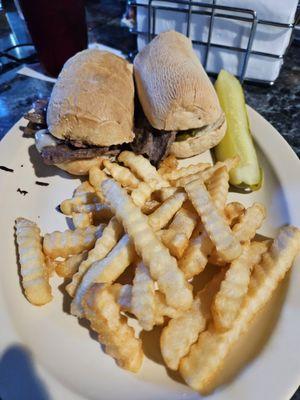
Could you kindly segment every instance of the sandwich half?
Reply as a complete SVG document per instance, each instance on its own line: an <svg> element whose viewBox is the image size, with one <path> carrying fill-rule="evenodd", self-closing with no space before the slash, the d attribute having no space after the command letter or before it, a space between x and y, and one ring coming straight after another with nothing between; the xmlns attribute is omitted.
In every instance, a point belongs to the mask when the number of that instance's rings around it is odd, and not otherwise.
<svg viewBox="0 0 300 400"><path fill-rule="evenodd" d="M186 36L174 31L169 31L160 34L149 43L134 59L134 74L139 100L146 118L156 133L161 135L172 132L174 140L168 151L179 158L187 158L203 152L217 145L224 135L226 130L226 121L213 86L192 47L192 43Z"/></svg>
<svg viewBox="0 0 300 400"><path fill-rule="evenodd" d="M134 108L134 86L132 65L125 60L111 53L93 49L80 52L66 62L53 88L47 109L47 129L39 131L35 134L36 146L44 162L49 165L55 165L75 175L85 175L93 165L100 165L103 157L115 155L119 153L123 144L132 142L134 138L133 128Z"/></svg>

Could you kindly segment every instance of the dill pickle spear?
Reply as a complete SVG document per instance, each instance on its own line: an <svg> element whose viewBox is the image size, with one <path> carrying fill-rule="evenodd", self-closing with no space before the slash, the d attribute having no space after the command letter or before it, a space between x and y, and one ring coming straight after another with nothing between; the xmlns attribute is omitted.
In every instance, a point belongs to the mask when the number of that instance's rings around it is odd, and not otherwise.
<svg viewBox="0 0 300 400"><path fill-rule="evenodd" d="M226 116L227 128L225 136L215 148L216 159L223 162L225 159L237 156L239 157L239 162L238 166L230 171L230 183L234 186L245 189L258 190L261 186L263 178L262 170L259 166L256 152L251 134L243 90L239 82L235 77L225 70L221 70L215 83L215 88L222 108Z"/></svg>

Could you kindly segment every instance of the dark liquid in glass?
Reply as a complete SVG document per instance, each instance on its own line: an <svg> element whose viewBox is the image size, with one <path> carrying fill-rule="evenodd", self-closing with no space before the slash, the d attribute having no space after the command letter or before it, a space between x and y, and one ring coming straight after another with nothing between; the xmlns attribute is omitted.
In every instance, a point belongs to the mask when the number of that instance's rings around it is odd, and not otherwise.
<svg viewBox="0 0 300 400"><path fill-rule="evenodd" d="M55 77L59 74L65 61L78 52L87 48L87 28L85 16L85 12L83 0L20 0L21 7L25 18L40 61L48 74Z"/></svg>

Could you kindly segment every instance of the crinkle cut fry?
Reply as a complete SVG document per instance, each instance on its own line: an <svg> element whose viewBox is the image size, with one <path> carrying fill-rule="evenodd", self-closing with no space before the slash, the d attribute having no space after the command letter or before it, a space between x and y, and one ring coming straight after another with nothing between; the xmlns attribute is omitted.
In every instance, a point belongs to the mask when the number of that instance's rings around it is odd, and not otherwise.
<svg viewBox="0 0 300 400"><path fill-rule="evenodd" d="M192 300L192 293L190 285L186 282L183 274L180 270L177 265L176 259L171 256L167 248L163 245L149 226L147 217L136 207L128 194L117 183L112 180L105 180L102 185L102 190L108 202L116 214L117 218L122 222L125 230L132 239L138 254L144 263L149 269L151 276L158 284L159 289L165 294L166 298L167 304L176 308L187 309L191 306Z"/></svg>
<svg viewBox="0 0 300 400"><path fill-rule="evenodd" d="M75 229L80 228L78 229L83 229L88 227L88 226L92 225L93 221L92 220L92 213L72 213L72 222Z"/></svg>
<svg viewBox="0 0 300 400"><path fill-rule="evenodd" d="M215 326L217 330L225 331L231 328L241 308L244 299L247 293L251 274L253 267L260 262L262 254L267 251L269 245L265 242L252 242L251 244L247 243L243 246L243 250L240 256L232 262L227 271L224 280L222 281L220 289L215 298L212 307L212 312Z"/></svg>
<svg viewBox="0 0 300 400"><path fill-rule="evenodd" d="M152 331L155 321L155 291L154 282L152 279L148 270L142 262L139 262L136 267L134 280L133 281L132 291L131 306L131 311L137 318L142 328L147 331Z"/></svg>
<svg viewBox="0 0 300 400"><path fill-rule="evenodd" d="M73 194L73 197L79 196L83 194L91 192L95 193L95 191L93 187L88 181L84 181L76 188Z"/></svg>
<svg viewBox="0 0 300 400"><path fill-rule="evenodd" d="M121 236L123 232L123 227L114 216L109 223L104 229L101 237L97 239L94 247L90 250L86 259L79 265L78 272L73 276L72 281L65 287L68 293L72 298L75 294L75 292L83 276L93 263L102 259L110 252L117 243Z"/></svg>
<svg viewBox="0 0 300 400"><path fill-rule="evenodd" d="M241 246L238 240L233 234L224 217L219 212L214 204L201 179L190 182L186 185L185 189L194 207L200 216L203 224L210 238L216 247L217 251L225 261L230 261L238 257L241 252Z"/></svg>
<svg viewBox="0 0 300 400"><path fill-rule="evenodd" d="M231 227L236 224L237 220L242 216L245 210L245 209L244 205L238 202L231 202L225 205L224 212L225 216L228 222Z"/></svg>
<svg viewBox="0 0 300 400"><path fill-rule="evenodd" d="M142 208L145 204L150 198L152 193L155 189L154 186L153 186L148 183L144 182L140 182L137 187L133 191L132 189L131 196L133 201L138 207Z"/></svg>
<svg viewBox="0 0 300 400"><path fill-rule="evenodd" d="M250 240L255 236L256 232L261 226L265 218L266 214L266 209L262 204L258 203L254 203L253 205L246 209L245 213L241 214L238 222L233 226L232 230L235 235L240 242L244 242Z"/></svg>
<svg viewBox="0 0 300 400"><path fill-rule="evenodd" d="M224 208L227 200L228 191L229 187L229 173L225 165L215 171L211 178L206 182L206 186L209 193L217 209L222 213L224 212Z"/></svg>
<svg viewBox="0 0 300 400"><path fill-rule="evenodd" d="M60 207L61 212L66 215L70 215L74 212L77 212L78 206L80 206L88 204L98 203L99 202L99 198L96 194L91 192L87 192L87 193L82 194L65 200L61 202Z"/></svg>
<svg viewBox="0 0 300 400"><path fill-rule="evenodd" d="M17 218L15 227L16 229L16 238L18 246L19 259L20 263L20 269L22 280L22 285L24 289L25 295L29 302L38 306L44 305L52 300L51 287L49 283L49 278L41 243L40 229L38 227L35 223L24 218Z"/></svg>
<svg viewBox="0 0 300 400"><path fill-rule="evenodd" d="M178 187L184 187L190 182L200 179L205 182L209 180L218 169L223 167L224 166L226 167L228 171L229 171L236 166L238 162L238 158L231 158L233 159L228 159L223 162L219 161L214 165L204 170L194 174L188 175L178 179L171 182L173 186Z"/></svg>
<svg viewBox="0 0 300 400"><path fill-rule="evenodd" d="M151 165L150 161L141 155L136 155L135 153L128 151L122 151L118 157L118 160L128 167L135 174L145 182L151 186L155 186L156 189L158 189L165 186L169 186L168 182L161 176L153 165Z"/></svg>
<svg viewBox="0 0 300 400"><path fill-rule="evenodd" d="M169 172L170 171L177 169L178 165L178 161L174 155L169 155L163 160L162 160L159 166L158 173L163 176L164 174Z"/></svg>
<svg viewBox="0 0 300 400"><path fill-rule="evenodd" d="M55 270L58 275L65 278L72 278L75 273L77 272L80 265L86 258L88 253L89 252L85 251L81 253L76 255L71 256L65 260L60 262L56 262L56 265Z"/></svg>
<svg viewBox="0 0 300 400"><path fill-rule="evenodd" d="M189 201L185 203L175 215L171 223L168 228L164 232L162 236L162 241L165 245L170 251L170 253L178 259L180 259L185 251L189 244L189 240L196 226L199 217Z"/></svg>
<svg viewBox="0 0 300 400"><path fill-rule="evenodd" d="M111 176L124 187L128 187L132 189L136 188L140 182L140 181L129 169L118 164L112 162L107 159L103 161L103 164L108 171Z"/></svg>
<svg viewBox="0 0 300 400"><path fill-rule="evenodd" d="M193 302L191 309L184 312L176 318L170 320L167 326L163 330L160 339L160 347L163 358L168 367L173 370L177 370L181 359L188 353L191 346L198 339L199 333L205 329L206 321L204 316L202 315L200 305L200 299L196 298Z"/></svg>
<svg viewBox="0 0 300 400"><path fill-rule="evenodd" d="M162 229L172 218L179 209L180 209L187 197L185 193L179 192L171 196L154 211L148 218L149 223L155 231Z"/></svg>
<svg viewBox="0 0 300 400"><path fill-rule="evenodd" d="M77 288L74 299L71 304L71 313L76 316L80 317L83 316L82 304L82 300L85 294L94 282L99 283L111 283L115 281L136 258L136 253L133 244L128 235L124 235L110 252L102 259L94 262L86 272Z"/></svg>
<svg viewBox="0 0 300 400"><path fill-rule="evenodd" d="M94 245L97 238L101 236L105 226L106 225L102 224L98 226L90 226L86 228L82 229L71 230L67 230L63 232L56 231L49 234L45 234L43 242L43 250L46 255L53 259L60 257L67 258L68 256L78 254L85 250L91 249Z"/></svg>
<svg viewBox="0 0 300 400"><path fill-rule="evenodd" d="M104 180L108 179L108 177L103 170L99 169L97 166L93 166L89 171L89 181L96 193L101 202L105 202L105 199L101 191L101 184Z"/></svg>
<svg viewBox="0 0 300 400"><path fill-rule="evenodd" d="M192 278L197 275L203 271L208 261L208 257L214 248L214 246L208 235L205 230L191 239L188 246L185 250L183 255L178 262L179 267L183 272L187 280Z"/></svg>
<svg viewBox="0 0 300 400"><path fill-rule="evenodd" d="M197 164L191 164L185 167L183 167L165 172L163 175L164 178L170 180L175 180L193 174L201 172L210 167L211 167L211 164L207 163L199 163Z"/></svg>
<svg viewBox="0 0 300 400"><path fill-rule="evenodd" d="M240 336L246 332L255 316L264 306L268 302L279 283L284 277L290 268L294 259L299 251L300 243L300 230L292 226L286 226L281 229L278 236L274 241L269 251L263 255L261 263L254 267L250 282L249 289L242 308L231 329L223 333L217 332L212 326L206 331L200 334L198 341L192 346L189 354L181 360L180 367L180 373L188 384L195 390L199 391L204 394L210 391L214 388L217 375L224 363L224 359Z"/></svg>
<svg viewBox="0 0 300 400"><path fill-rule="evenodd" d="M133 328L127 324L127 317L120 315L120 307L117 302L113 287L101 284L94 284L86 294L83 300L83 304L85 316L90 322L92 329L98 333L99 342L105 345L105 349L108 354L115 358L119 366L132 372L138 372L142 364L143 358L142 344L140 339L136 338Z"/></svg>

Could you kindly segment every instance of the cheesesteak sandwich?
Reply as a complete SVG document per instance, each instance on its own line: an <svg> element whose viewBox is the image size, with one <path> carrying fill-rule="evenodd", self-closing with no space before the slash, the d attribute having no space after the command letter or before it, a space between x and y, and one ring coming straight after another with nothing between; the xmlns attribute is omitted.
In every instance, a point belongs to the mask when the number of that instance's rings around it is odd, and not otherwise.
<svg viewBox="0 0 300 400"><path fill-rule="evenodd" d="M151 126L156 135L172 133L174 142L170 145L169 152L179 158L186 158L203 152L215 146L223 138L226 128L226 121L213 86L209 79L192 47L191 41L185 36L174 31L169 31L160 34L147 45L134 59L134 76L137 88L139 99L148 122L147 130ZM140 141L143 141L143 131Z"/></svg>
<svg viewBox="0 0 300 400"><path fill-rule="evenodd" d="M134 108L134 87L132 67L127 61L111 53L98 50L84 50L68 60L64 66L54 86L47 109L47 121L48 130L40 130L35 134L36 146L40 153L43 160L46 164L55 165L75 175L85 175L91 166L100 164L102 155L115 155L119 153L121 144L131 142L134 138L133 128Z"/></svg>

